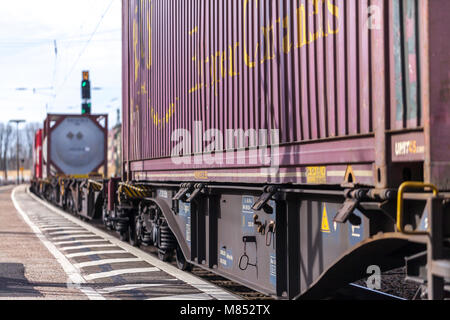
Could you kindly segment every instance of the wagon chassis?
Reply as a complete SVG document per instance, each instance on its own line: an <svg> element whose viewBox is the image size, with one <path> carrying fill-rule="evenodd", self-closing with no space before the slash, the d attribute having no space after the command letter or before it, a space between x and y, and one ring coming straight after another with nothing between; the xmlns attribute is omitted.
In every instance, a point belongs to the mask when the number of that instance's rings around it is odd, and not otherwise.
<svg viewBox="0 0 450 320"><path fill-rule="evenodd" d="M449 194L433 195L424 192L401 194L407 202L426 201L425 207L430 208L429 218L431 222L429 231L415 234L410 231L396 230L397 218L398 190L392 189L378 190L362 186L346 184L346 188L339 187L323 190L318 187L302 187L271 185L243 185L204 183L152 183L145 181L137 181L126 185L145 188L149 195L140 199L128 199L126 193L122 193L122 204L117 208L130 212L135 212L133 216L122 214L122 221L143 221L144 211L150 207L162 214L164 221L170 228L173 238L178 244L166 250L177 252L177 260L183 269L187 263L202 268L261 292L281 298L296 299L304 298L309 299L320 297L325 292L331 292L340 288L346 284L364 277L364 270L360 269L347 277L343 276L342 271L356 260L346 259L359 251L371 251L370 247L385 243L400 243L391 253L398 256L394 259L385 259L389 254L390 250L378 251L377 258L383 271L407 265L407 280L418 282L423 285L430 298L442 299L447 296L445 292L446 284L445 279L449 280L447 263L450 253L444 246L445 240L444 234L449 235L449 230L444 230L445 222L449 220L448 211ZM255 237L274 238L277 255L276 265L277 279L275 291L269 291L259 284L219 270L219 246L217 242L218 219L211 220L220 198L225 193L255 193L257 199L252 208L270 215L271 208L267 205L268 201L276 201L277 215L270 230L267 221L262 223L255 220L255 235L243 237L244 248L256 242ZM358 226L362 223L361 218L352 213L357 208L371 222L371 235L357 247L347 252L328 270L323 270L322 274L314 283L310 283L308 289L302 291L299 269L302 263L299 252L302 245L298 236L298 226L300 218L298 214L299 198L315 199L320 201L341 203L341 207L334 220L338 224ZM191 236L191 246L186 245L186 238L177 225L176 218L179 214L179 201L190 204L192 213ZM172 200L168 202L158 197L159 190L172 190ZM122 227L122 233L128 233L123 239L136 239L136 227L126 230ZM340 277L335 281L330 281L326 275L336 273L336 269L341 271ZM169 259L164 250L160 250L160 258L165 260ZM239 260L239 269L246 253L245 249ZM141 245L142 241L131 240L130 244ZM248 256L247 267L258 267L250 262ZM158 245L157 240L146 244ZM414 223L408 228L418 228ZM204 215L211 216L206 222ZM137 232L138 238L142 237L142 233Z"/></svg>

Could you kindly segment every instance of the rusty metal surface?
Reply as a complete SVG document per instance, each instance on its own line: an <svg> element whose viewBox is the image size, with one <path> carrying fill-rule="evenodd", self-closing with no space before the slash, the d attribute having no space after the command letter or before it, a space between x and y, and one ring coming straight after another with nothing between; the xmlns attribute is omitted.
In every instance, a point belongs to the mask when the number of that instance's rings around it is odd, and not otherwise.
<svg viewBox="0 0 450 320"><path fill-rule="evenodd" d="M450 46L448 42L444 40L447 36L447 23L449 20L450 2L443 0L433 1L426 3L421 3L421 10L424 14L424 21L429 21L429 24L424 23L421 31L424 41L421 47L422 54L428 54L431 59L423 61L423 67L422 82L425 86L421 96L424 103L425 127L425 143L428 147L426 151L425 160L425 182L434 183L442 190L450 190L450 142L449 138L450 118L450 72L449 68L450 54Z"/></svg>
<svg viewBox="0 0 450 320"><path fill-rule="evenodd" d="M427 42L420 26L429 22L419 7L428 5L428 1L406 0L384 1L380 0L278 1L221 1L123 0L123 72L124 94L123 115L124 170L132 174L127 179L173 180L174 171L179 169L178 180L191 176L223 181L231 178L210 174L216 169L231 169L223 174L231 175L240 170L244 177L233 176L237 181L282 182L303 183L309 166L324 166L334 172L323 182L334 184L343 182L349 165L363 165L365 173L357 182L384 187L396 185L398 181L390 181L391 160L395 152L390 132L415 130L423 140L423 128L428 118L425 97L424 59L428 59L428 52L419 52ZM295 177L277 174L257 177L250 172L264 165L259 162L244 166L226 163L222 165L175 165L170 158L179 142L188 156L200 155L213 140L203 141L204 136L195 135L196 130L203 133L217 128L223 135L223 149L234 159L239 157L237 149L259 146L258 142L248 139L241 145L225 134L227 129L258 130L279 130L281 147L289 151L280 158L281 171L297 168ZM448 118L448 109L443 108L436 120L436 130L442 130ZM406 153L406 162L423 161L426 150L422 153ZM192 135L183 140L173 140L175 129L185 129ZM313 149L307 153L293 153L306 146ZM437 157L448 156L448 149L437 151ZM357 150L361 144L366 144L366 150ZM329 156L315 149L329 150ZM445 97L445 88L441 86L444 90L436 96ZM436 53L445 58L446 53L440 50ZM434 174L432 180L439 182L440 178ZM277 144L274 139L268 139L269 144ZM345 147L335 148L342 141ZM396 141L402 144L415 141Z"/></svg>
<svg viewBox="0 0 450 320"><path fill-rule="evenodd" d="M390 44L391 50L390 54L392 67L391 78L391 122L390 129L397 130L408 128L415 128L423 126L422 109L420 97L420 68L419 70L421 56L418 53L418 47L422 41L419 38L419 2L414 0L404 1L390 1L391 21L392 32L390 36Z"/></svg>

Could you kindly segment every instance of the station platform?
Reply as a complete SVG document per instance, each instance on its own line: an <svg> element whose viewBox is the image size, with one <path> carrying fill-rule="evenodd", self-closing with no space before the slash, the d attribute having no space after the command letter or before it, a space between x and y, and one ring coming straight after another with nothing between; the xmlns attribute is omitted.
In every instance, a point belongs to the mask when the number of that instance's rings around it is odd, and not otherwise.
<svg viewBox="0 0 450 320"><path fill-rule="evenodd" d="M26 186L0 188L0 300L187 300L237 300L236 296L189 273L181 271L171 264L165 263L145 252L129 245L101 230L44 202L30 193Z"/></svg>

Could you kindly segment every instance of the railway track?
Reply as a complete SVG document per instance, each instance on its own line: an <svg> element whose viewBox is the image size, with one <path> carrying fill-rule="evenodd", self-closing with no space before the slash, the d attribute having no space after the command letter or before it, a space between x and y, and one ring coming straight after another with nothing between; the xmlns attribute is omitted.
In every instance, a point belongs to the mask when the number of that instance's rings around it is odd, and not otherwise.
<svg viewBox="0 0 450 320"><path fill-rule="evenodd" d="M217 286L222 288L246 300L259 300L257 301L266 300L275 300L275 298L268 296L256 291L254 291L248 288L234 282L221 277L200 268L195 267L192 271L193 274L207 281L212 283Z"/></svg>
<svg viewBox="0 0 450 320"><path fill-rule="evenodd" d="M416 298L420 286L416 284L405 281L405 269L397 269L382 274L385 284L383 288L379 290L370 289L364 286L363 280L350 284L334 293L327 299L331 300L379 300L392 301L411 300ZM193 267L190 272L194 275L246 300L268 300L266 301L277 300L275 298L256 291L203 269L198 267ZM97 222L93 224L99 229L119 239L117 233L109 230L101 223ZM146 253L158 258L157 250L150 247L141 247L139 249ZM176 263L172 261L172 265L176 267Z"/></svg>
<svg viewBox="0 0 450 320"><path fill-rule="evenodd" d="M235 295L245 300L259 300L257 301L266 300L276 300L272 297L253 290L249 288L227 279L208 271L198 267L193 267L191 271L189 271L191 274L204 280ZM90 223L93 225L100 230L101 230L118 239L120 239L119 235L115 232L107 229L101 222L96 221ZM149 247L142 246L138 248L138 249L158 259L158 253L156 249ZM176 268L176 261L172 261L168 263L170 263Z"/></svg>
<svg viewBox="0 0 450 320"><path fill-rule="evenodd" d="M375 290L367 288L363 280L350 284L334 293L327 299L335 300L346 300L350 299L355 300L411 300L416 298L420 286L416 284L405 281L406 274L404 268L388 271L382 274L383 282L383 287L379 290ZM275 298L253 290L240 284L198 267L193 267L190 272L194 275L246 300L277 300ZM119 239L120 238L116 232L108 230L101 222L96 221L94 224L97 228ZM156 248L141 246L139 249L146 253L158 258L158 253ZM176 267L176 262L172 260L172 265Z"/></svg>
<svg viewBox="0 0 450 320"><path fill-rule="evenodd" d="M404 283L404 274L397 270L386 273L382 276L390 278L390 284L394 282L396 286L388 285L383 291L370 289L363 286L361 282L350 284L334 293L326 300L377 300L394 301L409 300L399 295L402 294L408 296L414 295L415 285L414 289L404 290L399 290L399 283ZM276 300L275 298L256 291L203 269L198 267L193 267L190 273L235 295L245 300L270 301ZM101 222L94 222L93 225L97 228L119 239L119 237L116 232L108 230ZM138 249L158 259L158 254L156 249L149 247L141 247ZM172 260L171 264L176 268L176 263ZM398 295L395 294L396 290Z"/></svg>
<svg viewBox="0 0 450 320"><path fill-rule="evenodd" d="M349 285L341 289L333 295L330 299L333 300L367 300L376 301L380 300L385 301L395 301L408 300L398 296L385 293L381 291L370 289L357 284L349 284Z"/></svg>
<svg viewBox="0 0 450 320"><path fill-rule="evenodd" d="M365 288L361 283L351 284L331 295L328 299L335 300L405 300L411 298L415 293L416 288L409 287L406 293L401 290L404 277L400 271L394 271L385 275L389 277L388 287L384 288L384 292L380 291L372 290ZM194 266L189 273L196 277L201 279L227 292L244 300L265 301L275 300L275 298L256 291L203 269ZM116 232L109 230L99 221L91 221L75 216L69 215L79 221L86 223L99 230L120 241L120 237ZM151 256L155 259L158 259L158 253L156 248L142 246L136 249L143 253ZM176 269L176 262L174 258L169 264ZM59 210L61 209L47 203L47 205Z"/></svg>
<svg viewBox="0 0 450 320"><path fill-rule="evenodd" d="M54 257L63 269L68 277L67 287L78 289L90 300L237 300L237 296L193 275L179 270L172 265L167 264L139 249L133 247L91 224L86 223L77 217L73 216L26 192L24 186L14 190L11 196L14 206L36 236Z"/></svg>

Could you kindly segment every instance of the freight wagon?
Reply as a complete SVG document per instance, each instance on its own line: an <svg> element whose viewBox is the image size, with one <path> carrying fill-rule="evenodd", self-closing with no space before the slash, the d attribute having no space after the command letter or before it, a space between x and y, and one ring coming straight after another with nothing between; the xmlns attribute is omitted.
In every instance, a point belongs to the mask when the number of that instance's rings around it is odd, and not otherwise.
<svg viewBox="0 0 450 320"><path fill-rule="evenodd" d="M428 281L417 271L427 267L433 284L430 297L442 295L442 278L436 278L439 263L444 263L448 277L448 248L443 244L450 231L448 201L450 186L449 108L450 52L446 38L450 4L447 0L418 0L236 1L205 0L199 1L131 1L123 1L123 182L109 183L109 215L125 219L119 229L130 234L134 243L154 244L160 247L162 257L177 247L178 258L263 292L280 297L318 297L349 282L364 278L371 265L387 270L407 264L409 278L424 284ZM426 263L427 251L433 263Z"/></svg>
<svg viewBox="0 0 450 320"><path fill-rule="evenodd" d="M42 137L43 131L44 130L40 129L35 133L35 138L33 144L33 159L32 176L35 180L42 179Z"/></svg>
<svg viewBox="0 0 450 320"><path fill-rule="evenodd" d="M357 0L227 1L123 0L123 75L122 178L92 182L87 192L103 199L102 220L108 228L118 231L123 239L137 246L156 246L162 260L176 259L181 270L197 266L272 296L291 299L324 297L349 283L369 276L372 269L384 271L406 266L407 279L420 283L430 299L444 299L450 276L449 142L450 52L447 37L450 3L446 0Z"/></svg>
<svg viewBox="0 0 450 320"><path fill-rule="evenodd" d="M35 136L34 153L34 172L31 186L31 190L42 197L60 206L69 211L88 219L93 219L100 209L100 216L104 199L100 190L103 177L107 177L107 138L108 120L107 115L73 115L49 114L44 123L43 129L37 131Z"/></svg>

